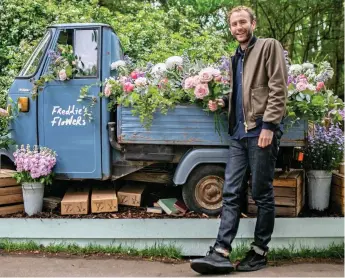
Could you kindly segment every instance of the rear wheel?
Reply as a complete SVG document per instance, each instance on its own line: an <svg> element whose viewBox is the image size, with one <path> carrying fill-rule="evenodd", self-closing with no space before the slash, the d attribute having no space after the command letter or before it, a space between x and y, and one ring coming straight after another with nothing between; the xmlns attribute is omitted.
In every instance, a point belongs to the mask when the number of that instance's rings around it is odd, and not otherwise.
<svg viewBox="0 0 345 278"><path fill-rule="evenodd" d="M214 165L203 165L199 166L193 170L188 179L186 183L183 187L182 192L183 198L185 203L190 210L195 212L204 213L211 216L217 215L220 213L222 205L222 191L224 182L224 178L225 168L220 165Z"/></svg>

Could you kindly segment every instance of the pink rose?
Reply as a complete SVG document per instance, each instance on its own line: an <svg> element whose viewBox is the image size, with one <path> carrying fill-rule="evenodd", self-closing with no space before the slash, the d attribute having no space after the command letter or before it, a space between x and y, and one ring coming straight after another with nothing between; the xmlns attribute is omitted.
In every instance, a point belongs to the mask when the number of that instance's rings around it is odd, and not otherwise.
<svg viewBox="0 0 345 278"><path fill-rule="evenodd" d="M134 71L130 74L130 75L132 79L137 79L138 77L138 73Z"/></svg>
<svg viewBox="0 0 345 278"><path fill-rule="evenodd" d="M296 85L296 89L301 92L302 91L306 90L306 89L308 85L307 83L303 82L298 82Z"/></svg>
<svg viewBox="0 0 345 278"><path fill-rule="evenodd" d="M59 77L60 81L65 81L67 79L67 75L65 70L60 70L59 73Z"/></svg>
<svg viewBox="0 0 345 278"><path fill-rule="evenodd" d="M104 92L104 94L107 98L108 97L111 95L111 85L110 84L106 84Z"/></svg>
<svg viewBox="0 0 345 278"><path fill-rule="evenodd" d="M189 77L185 80L184 85L184 89L191 89L195 87L197 85L195 81L195 76L191 76L193 77Z"/></svg>
<svg viewBox="0 0 345 278"><path fill-rule="evenodd" d="M127 93L129 93L133 91L134 89L134 85L132 83L128 82L126 82L123 86L123 90Z"/></svg>
<svg viewBox="0 0 345 278"><path fill-rule="evenodd" d="M318 91L318 92L325 86L324 83L325 82L317 82L316 91Z"/></svg>
<svg viewBox="0 0 345 278"><path fill-rule="evenodd" d="M215 69L211 68L206 68L202 70L201 70L199 74L200 80L200 82L205 83L210 82L213 78L213 70Z"/></svg>
<svg viewBox="0 0 345 278"><path fill-rule="evenodd" d="M209 91L208 84L203 83L199 83L195 88L194 93L196 97L196 98L201 99L202 99L209 94Z"/></svg>

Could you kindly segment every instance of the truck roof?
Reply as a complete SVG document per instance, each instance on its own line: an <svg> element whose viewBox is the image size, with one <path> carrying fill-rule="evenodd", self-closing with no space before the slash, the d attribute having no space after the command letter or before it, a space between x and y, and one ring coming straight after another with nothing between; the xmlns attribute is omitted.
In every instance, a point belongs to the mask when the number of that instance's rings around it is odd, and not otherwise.
<svg viewBox="0 0 345 278"><path fill-rule="evenodd" d="M64 23L62 24L57 24L51 25L48 27L53 28L66 28L83 27L106 27L113 28L110 25L102 23Z"/></svg>

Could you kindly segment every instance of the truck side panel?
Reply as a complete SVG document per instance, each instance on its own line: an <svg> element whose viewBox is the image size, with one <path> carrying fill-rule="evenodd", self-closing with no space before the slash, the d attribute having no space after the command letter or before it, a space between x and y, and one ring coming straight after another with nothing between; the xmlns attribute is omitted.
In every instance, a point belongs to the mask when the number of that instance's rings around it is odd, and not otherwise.
<svg viewBox="0 0 345 278"><path fill-rule="evenodd" d="M196 105L179 105L174 109L168 111L167 115L164 115L159 112L155 113L152 125L149 129L145 129L140 122L138 117L132 115L131 108L128 108L119 106L117 112L118 121L117 122L117 139L119 144L156 144L179 145L214 146L229 146L229 137L227 131L227 123L226 116L222 115L223 123L221 137L215 130L214 114L209 114ZM306 137L307 125L307 121L300 121L290 128L290 121L285 119L285 131L281 140L281 147L304 146Z"/></svg>

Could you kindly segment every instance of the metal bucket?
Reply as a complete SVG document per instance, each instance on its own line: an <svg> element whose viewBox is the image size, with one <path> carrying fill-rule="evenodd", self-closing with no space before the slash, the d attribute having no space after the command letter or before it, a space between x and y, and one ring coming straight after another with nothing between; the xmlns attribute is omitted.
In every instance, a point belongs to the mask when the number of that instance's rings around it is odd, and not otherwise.
<svg viewBox="0 0 345 278"><path fill-rule="evenodd" d="M332 175L331 171L317 170L311 170L306 173L308 181L309 208L317 210L322 211L328 208L329 204Z"/></svg>
<svg viewBox="0 0 345 278"><path fill-rule="evenodd" d="M26 213L30 216L39 212L42 212L43 203L44 189L44 184L37 182L30 183L28 182L24 182L23 184L22 182L22 187L24 203L24 209Z"/></svg>

